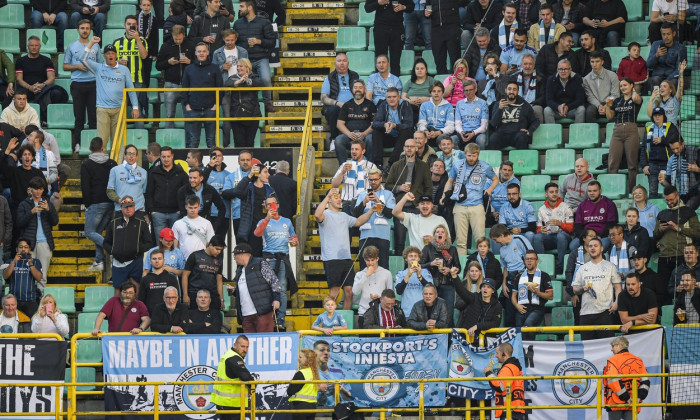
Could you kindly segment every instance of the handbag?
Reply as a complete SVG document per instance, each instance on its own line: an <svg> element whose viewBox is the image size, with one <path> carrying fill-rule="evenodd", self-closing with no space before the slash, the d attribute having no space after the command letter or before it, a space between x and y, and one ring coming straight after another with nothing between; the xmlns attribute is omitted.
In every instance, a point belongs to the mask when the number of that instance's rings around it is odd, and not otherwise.
<svg viewBox="0 0 700 420"><path fill-rule="evenodd" d="M246 118L253 117L254 113L253 109L248 108L243 104L242 99L242 94L243 93L239 92L239 105L236 109L234 113L234 117L237 118Z"/></svg>

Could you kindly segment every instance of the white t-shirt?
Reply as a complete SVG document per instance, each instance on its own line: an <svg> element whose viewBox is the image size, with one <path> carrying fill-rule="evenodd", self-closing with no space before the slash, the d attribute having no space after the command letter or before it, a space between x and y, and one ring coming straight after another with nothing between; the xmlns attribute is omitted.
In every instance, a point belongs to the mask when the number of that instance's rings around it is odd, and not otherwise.
<svg viewBox="0 0 700 420"><path fill-rule="evenodd" d="M581 298L581 315L587 315L598 314L608 310L613 301L614 295L614 284L622 283L616 266L608 261L603 260L597 264L592 261L583 264L576 273L572 286L584 287L586 285L591 285L595 294L595 298L591 292L584 292Z"/></svg>
<svg viewBox="0 0 700 420"><path fill-rule="evenodd" d="M232 76L237 75L237 64L239 60L237 47L232 49L233 50L228 50L224 48L224 52L226 59L226 61L232 64L228 71L228 77Z"/></svg>
<svg viewBox="0 0 700 420"><path fill-rule="evenodd" d="M175 222L172 228L179 245L179 248L183 254L186 261L192 252L205 249L206 245L214 235L213 227L210 221L200 216L195 219L191 219L186 216Z"/></svg>
<svg viewBox="0 0 700 420"><path fill-rule="evenodd" d="M8 326L12 328L12 332L15 333L18 331L19 320L17 314L16 316L12 318L8 318L3 315L0 315L0 330L1 330L3 326Z"/></svg>
<svg viewBox="0 0 700 420"><path fill-rule="evenodd" d="M241 307L242 316L256 315L257 311L255 307L251 297L247 286L247 282L245 274L245 270L243 270L239 279L237 285L239 292L239 296Z"/></svg>
<svg viewBox="0 0 700 420"><path fill-rule="evenodd" d="M670 2L663 0L654 0L653 2L651 12L655 11L659 12L659 15L663 15L664 13L668 13L674 15L678 15L678 11L687 10L688 6L687 0L674 0Z"/></svg>
<svg viewBox="0 0 700 420"><path fill-rule="evenodd" d="M414 246L420 249L424 248L423 236L428 235L432 235L435 228L440 225L448 226L446 221L443 217L432 214L428 217L424 217L420 214L404 213L403 225L408 229L409 239L410 246Z"/></svg>

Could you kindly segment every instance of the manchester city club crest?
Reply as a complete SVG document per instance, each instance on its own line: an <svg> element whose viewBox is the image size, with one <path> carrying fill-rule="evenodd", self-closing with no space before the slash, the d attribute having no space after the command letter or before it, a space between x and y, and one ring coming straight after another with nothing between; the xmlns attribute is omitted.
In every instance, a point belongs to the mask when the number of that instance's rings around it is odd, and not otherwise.
<svg viewBox="0 0 700 420"><path fill-rule="evenodd" d="M377 382L375 383L368 383L364 385L364 392L369 399L378 402L388 401L396 396L400 388L400 384L389 382ZM379 367L372 369L365 375L365 379L399 379L398 374L392 369L388 367Z"/></svg>
<svg viewBox="0 0 700 420"><path fill-rule="evenodd" d="M173 397L179 410L184 411L205 411L213 409L214 405L211 401L211 394L213 390L213 383L210 385L205 384L181 385L175 385L173 389ZM198 365L189 368L181 373L175 381L189 382L210 381L216 378L216 371L213 367L202 365ZM206 419L215 416L215 414L206 413L202 414L191 414L187 415L188 418L197 419Z"/></svg>
<svg viewBox="0 0 700 420"><path fill-rule="evenodd" d="M580 378L580 376L591 375L599 375L598 369L588 360L581 358L574 358L565 360L556 366L552 375L559 376L565 376L567 379L557 379L552 381L554 395L560 403L567 405L583 405L588 404L596 397L596 379L592 379Z"/></svg>
<svg viewBox="0 0 700 420"><path fill-rule="evenodd" d="M465 378L474 377L474 371L473 362L470 356L463 351L462 346L456 343L452 345L452 348L449 375L452 378Z"/></svg>

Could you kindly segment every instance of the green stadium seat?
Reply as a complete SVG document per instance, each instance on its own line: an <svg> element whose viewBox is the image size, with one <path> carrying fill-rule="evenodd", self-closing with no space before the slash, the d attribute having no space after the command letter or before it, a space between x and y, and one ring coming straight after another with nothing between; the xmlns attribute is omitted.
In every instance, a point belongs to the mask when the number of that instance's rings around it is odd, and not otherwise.
<svg viewBox="0 0 700 420"><path fill-rule="evenodd" d="M354 329L354 311L352 310L336 310L337 313L345 320L348 327L348 329Z"/></svg>
<svg viewBox="0 0 700 420"><path fill-rule="evenodd" d="M368 75L376 72L375 63L375 57L373 52L369 51L351 51L347 53L347 54L350 65L352 69L360 74L366 74Z"/></svg>
<svg viewBox="0 0 700 420"><path fill-rule="evenodd" d="M628 52L627 47L607 47L606 49L609 53L611 57L612 67L613 72L617 70L622 59L628 56Z"/></svg>
<svg viewBox="0 0 700 420"><path fill-rule="evenodd" d="M612 201L615 205L617 210L618 218L619 221L624 221L625 219L625 215L626 211L632 204L631 200L625 199L616 199Z"/></svg>
<svg viewBox="0 0 700 420"><path fill-rule="evenodd" d="M685 91L684 89L685 94L698 95L700 95L700 72L695 71L697 72L691 72L690 82L690 86L685 86Z"/></svg>
<svg viewBox="0 0 700 420"><path fill-rule="evenodd" d="M123 28L123 19L121 19L119 27L123 29L107 29L103 30L101 45L101 49L108 44L112 44L115 40L124 36L125 32Z"/></svg>
<svg viewBox="0 0 700 420"><path fill-rule="evenodd" d="M58 145L59 151L61 156L71 156L73 151L72 144L72 135L70 130L64 129L55 129L47 131L55 137Z"/></svg>
<svg viewBox="0 0 700 420"><path fill-rule="evenodd" d="M97 136L97 130L93 129L84 129L81 133L81 137L80 141L81 147L79 154L79 156L87 156L91 153L89 150L90 143L93 138ZM109 148L109 144L105 148L105 152L108 152Z"/></svg>
<svg viewBox="0 0 700 420"><path fill-rule="evenodd" d="M548 273L553 279L555 272L555 256L552 254L542 254L538 255L538 264L538 268L542 271Z"/></svg>
<svg viewBox="0 0 700 420"><path fill-rule="evenodd" d="M88 383L95 382L96 376L96 371L94 367L78 367L76 372L77 376L76 381L78 383ZM93 385L89 385L87 386L77 386L75 390L82 391L92 391L97 388ZM71 368L66 368L65 373L65 382L70 384L71 380ZM68 387L64 387L64 394L68 394Z"/></svg>
<svg viewBox="0 0 700 420"><path fill-rule="evenodd" d="M93 331L98 312L91 312L89 313L84 311L78 314L78 333L89 333ZM112 296L114 296L114 292L112 289Z"/></svg>
<svg viewBox="0 0 700 420"><path fill-rule="evenodd" d="M364 3L359 4L359 18L356 26L365 27L370 27L374 26L375 12L369 13L365 11Z"/></svg>
<svg viewBox="0 0 700 420"><path fill-rule="evenodd" d="M649 102L651 98L650 96L642 96L643 101L641 105L641 107L638 114L637 121L638 123L642 122L643 123L649 122L652 120L651 119L647 113L647 109Z"/></svg>
<svg viewBox="0 0 700 420"><path fill-rule="evenodd" d="M664 198L656 198L654 199L648 199L648 202L653 204L657 206L661 212L662 209L663 210L667 209L667 205Z"/></svg>
<svg viewBox="0 0 700 420"><path fill-rule="evenodd" d="M406 86L406 82L407 84L410 80L411 76L409 75L400 75L399 78L402 84L402 86Z"/></svg>
<svg viewBox="0 0 700 420"><path fill-rule="evenodd" d="M437 74L437 70L435 62L434 55L432 50L424 50L421 55L424 60L426 61L428 69L428 73L432 75L433 75Z"/></svg>
<svg viewBox="0 0 700 420"><path fill-rule="evenodd" d="M155 103L159 101L159 92L153 91L148 91L147 94L148 100L151 104ZM151 77L149 81L149 88L159 88L158 79L154 77ZM155 69L155 66L153 66L153 69Z"/></svg>
<svg viewBox="0 0 700 420"><path fill-rule="evenodd" d="M583 149L583 157L588 163L590 172L595 175L602 174L607 172L607 168L599 169L595 169L602 165L602 158L603 154L609 153L609 149L605 148L593 148L589 149Z"/></svg>
<svg viewBox="0 0 700 420"><path fill-rule="evenodd" d="M532 144L528 145L530 149L539 150L547 150L560 148L562 144L562 126L559 124L542 124L534 131Z"/></svg>
<svg viewBox="0 0 700 420"><path fill-rule="evenodd" d="M83 309L83 313L90 312L99 312L109 298L114 297L114 288L110 286L91 286L85 288L85 303Z"/></svg>
<svg viewBox="0 0 700 420"><path fill-rule="evenodd" d="M41 112L40 105L35 103L29 103L29 106L33 108L37 113L39 117L40 121L41 121L43 116L42 116Z"/></svg>
<svg viewBox="0 0 700 420"><path fill-rule="evenodd" d="M552 308L551 321L552 326L574 326L574 315L572 307L564 306L566 307L556 307Z"/></svg>
<svg viewBox="0 0 700 420"><path fill-rule="evenodd" d="M573 335L573 341L581 341L581 334L576 333L574 334ZM564 338L566 342L567 341L571 341L570 339L570 335L568 334L566 334Z"/></svg>
<svg viewBox="0 0 700 420"><path fill-rule="evenodd" d="M176 107L175 118L182 118L184 117L182 105L181 107L179 103ZM161 118L165 118L167 117L166 113L165 104L161 102L160 109L160 116ZM178 122L174 122L175 127L181 129L183 129L185 124L182 120ZM164 125L165 123L166 122L161 122L158 124Z"/></svg>
<svg viewBox="0 0 700 420"><path fill-rule="evenodd" d="M584 149L596 147L599 143L599 125L596 123L574 123L569 126L569 140L565 144L565 148L570 149Z"/></svg>
<svg viewBox="0 0 700 420"><path fill-rule="evenodd" d="M624 43L627 44L631 42L635 41L645 46L648 36L649 26L648 22L627 22L625 25L625 32Z"/></svg>
<svg viewBox="0 0 700 420"><path fill-rule="evenodd" d="M55 298L57 307L65 314L72 314L76 313L75 302L75 292L73 287L65 286L47 286L44 290L44 295L51 294Z"/></svg>
<svg viewBox="0 0 700 420"><path fill-rule="evenodd" d="M502 156L502 152L499 150L481 150L479 154L479 159L484 161L491 165L494 169L499 167L503 160Z"/></svg>
<svg viewBox="0 0 700 420"><path fill-rule="evenodd" d="M185 130L176 128L174 129L161 129L157 130L156 135L156 142L163 146L169 146L175 148L185 148L186 140Z"/></svg>
<svg viewBox="0 0 700 420"><path fill-rule="evenodd" d="M64 34L64 44L66 48L72 43L77 40L78 40L79 36L78 31L76 30L66 30ZM63 62L61 58L58 63L59 63L59 67L61 67ZM93 37L92 31L89 38ZM62 53L61 56L63 55Z"/></svg>
<svg viewBox="0 0 700 420"><path fill-rule="evenodd" d="M5 28L9 28L24 29L26 26L24 14L24 6L21 4L8 4L0 9L0 27ZM19 44L16 45L19 47Z"/></svg>
<svg viewBox="0 0 700 420"><path fill-rule="evenodd" d="M606 124L605 133L605 143L600 146L604 148L609 148L610 144L610 140L611 140L615 123L611 122Z"/></svg>
<svg viewBox="0 0 700 420"><path fill-rule="evenodd" d="M557 341L557 335L555 334L536 334L535 337L535 341Z"/></svg>
<svg viewBox="0 0 700 420"><path fill-rule="evenodd" d="M149 140L148 130L144 129L127 129L127 144L131 144L135 145L139 150L144 149L148 146Z"/></svg>
<svg viewBox="0 0 700 420"><path fill-rule="evenodd" d="M672 305L665 305L661 307L661 325L666 326L673 326L674 306Z"/></svg>
<svg viewBox="0 0 700 420"><path fill-rule="evenodd" d="M556 280L564 281L566 280L565 275L565 273L561 273L556 275ZM568 252L564 257L564 261L563 265L564 269L565 270L567 266L569 256Z"/></svg>
<svg viewBox="0 0 700 420"><path fill-rule="evenodd" d="M361 51L366 50L367 42L366 29L363 27L339 27L337 33L337 42L336 51L340 52L355 51Z"/></svg>
<svg viewBox="0 0 700 420"><path fill-rule="evenodd" d="M563 301L563 284L561 281L553 280L552 279L553 295L553 299L546 302L545 306L551 308L557 307L562 305Z"/></svg>
<svg viewBox="0 0 700 420"><path fill-rule="evenodd" d="M32 36L36 36L40 39L41 45L41 53L48 54L57 54L56 34L56 30L52 28L41 28L39 29L28 29L26 35L26 39Z"/></svg>
<svg viewBox="0 0 700 420"><path fill-rule="evenodd" d="M76 358L78 363L98 363L102 361L102 345L101 340L93 340L83 339L77 341L77 345Z"/></svg>
<svg viewBox="0 0 700 420"><path fill-rule="evenodd" d="M572 173L574 170L574 164L576 157L574 149L558 149L554 148L546 151L545 166L541 173L549 175L558 175Z"/></svg>
<svg viewBox="0 0 700 420"><path fill-rule="evenodd" d="M401 59L400 58L401 75L410 75L415 61L415 54L413 50L402 50Z"/></svg>
<svg viewBox="0 0 700 420"><path fill-rule="evenodd" d="M369 36L367 46L367 50L370 51L374 52L375 51L374 34L373 30L369 30Z"/></svg>
<svg viewBox="0 0 700 420"><path fill-rule="evenodd" d="M60 86L67 92L68 96L68 103L72 103L73 101L70 88L71 81L70 79L62 78L56 78L54 82L55 85Z"/></svg>
<svg viewBox="0 0 700 420"><path fill-rule="evenodd" d="M111 29L124 28L124 23L125 17L129 15L133 15L137 14L137 9L135 5L123 4L112 4L108 13L108 17L107 21L106 28Z"/></svg>
<svg viewBox="0 0 700 420"><path fill-rule="evenodd" d="M15 28L5 28L0 29L0 49L4 50L11 58L11 54L21 54L20 42L19 30Z"/></svg>
<svg viewBox="0 0 700 420"><path fill-rule="evenodd" d="M692 95L685 95L681 103L681 107L680 118L682 121L693 120L698 119L697 110L697 100L696 96Z"/></svg>
<svg viewBox="0 0 700 420"><path fill-rule="evenodd" d="M543 198L544 192L544 186L551 180L550 176L546 175L526 175L521 177L521 193L523 198L529 201L535 200L539 200Z"/></svg>
<svg viewBox="0 0 700 420"><path fill-rule="evenodd" d="M509 153L509 160L514 163L513 171L518 175L531 175L539 172L539 152L536 150L511 150Z"/></svg>
<svg viewBox="0 0 700 420"><path fill-rule="evenodd" d="M624 3L627 10L628 22L632 22L644 20L644 17L642 1L636 0L623 0L623 4Z"/></svg>
<svg viewBox="0 0 700 420"><path fill-rule="evenodd" d="M690 120L692 121L687 121L681 124L681 135L684 140L686 145L693 146L700 146L700 120Z"/></svg>
<svg viewBox="0 0 700 420"><path fill-rule="evenodd" d="M641 172L637 174L636 179L636 185L641 185L645 188L646 188L648 193L649 193L648 176L646 175L640 171Z"/></svg>
<svg viewBox="0 0 700 420"><path fill-rule="evenodd" d="M626 192L627 176L623 174L602 174L597 177L598 182L600 182L602 189L602 194L607 197L614 200L624 198L626 197Z"/></svg>
<svg viewBox="0 0 700 420"><path fill-rule="evenodd" d="M63 64L65 57L65 55L66 54L62 53L58 55L57 62L58 63L57 76L59 78L66 79L70 79L71 73L72 72L63 70ZM67 43L66 46L68 45Z"/></svg>
<svg viewBox="0 0 700 420"><path fill-rule="evenodd" d="M389 269L392 274L392 277L394 277L398 271L402 271L405 267L405 263L404 259L400 256L390 256L389 259Z"/></svg>
<svg viewBox="0 0 700 420"><path fill-rule="evenodd" d="M8 3L11 4L16 4L29 5L30 3L30 1L28 0L8 0Z"/></svg>
<svg viewBox="0 0 700 420"><path fill-rule="evenodd" d="M49 104L47 108L48 112L47 120L49 129L59 128L66 129L72 129L74 126L73 104Z"/></svg>
<svg viewBox="0 0 700 420"><path fill-rule="evenodd" d="M686 45L687 55L688 60L687 61L687 70L693 70L693 64L694 60L693 58L695 55L697 47L695 44L691 44L693 45Z"/></svg>

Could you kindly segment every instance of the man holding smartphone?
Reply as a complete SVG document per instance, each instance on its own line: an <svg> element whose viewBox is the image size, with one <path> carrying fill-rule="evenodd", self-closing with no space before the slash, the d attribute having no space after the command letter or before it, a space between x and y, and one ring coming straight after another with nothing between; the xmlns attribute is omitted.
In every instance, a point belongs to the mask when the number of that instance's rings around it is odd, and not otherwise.
<svg viewBox="0 0 700 420"><path fill-rule="evenodd" d="M127 67L130 71L130 75L135 88L140 88L145 86L141 69L145 65L151 65L151 61L145 61L148 57L148 45L146 40L140 36L137 29L138 19L135 15L127 15L124 22L125 36L115 40L113 44L116 50L119 64ZM138 94L138 108L141 116L147 117L148 113L148 99L146 94ZM143 122L133 124L135 128L144 128Z"/></svg>
<svg viewBox="0 0 700 420"><path fill-rule="evenodd" d="M667 183L663 193L668 208L659 213L653 233L653 237L659 249L658 270L658 275L665 279L670 278L673 270L679 262L684 261L683 254L685 244L700 239L700 223L697 216L693 210L682 202L676 187Z"/></svg>
<svg viewBox="0 0 700 420"><path fill-rule="evenodd" d="M9 293L15 296L17 300L17 309L26 314L34 314L38 308L37 297L38 299L38 283L42 280L41 263L38 259L32 257L30 245L29 241L25 239L20 239L17 246L17 252L14 257L6 262L7 266L2 272L3 278L10 286Z"/></svg>

